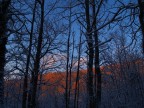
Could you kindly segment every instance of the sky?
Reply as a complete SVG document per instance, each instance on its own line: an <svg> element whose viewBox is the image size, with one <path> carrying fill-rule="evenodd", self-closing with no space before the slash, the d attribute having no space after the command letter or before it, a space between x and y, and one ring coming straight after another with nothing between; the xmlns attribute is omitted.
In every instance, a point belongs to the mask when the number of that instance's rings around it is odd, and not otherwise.
<svg viewBox="0 0 144 108"><path fill-rule="evenodd" d="M51 21L56 24L57 24L56 26L57 28L57 25L68 24L68 20L64 19L61 22L61 24L55 21L54 18L59 19L64 15L69 16L69 11L62 12L61 11L62 11L62 7L64 3L67 3L62 0L58 3L59 7L58 8L54 8L55 10L53 14L53 11L49 12L49 9L54 6L55 7L58 5L55 5L55 0L52 1L52 5L53 4L52 6L49 1L46 0L46 7L45 5L46 13L45 11L46 15L45 18L51 22ZM111 33L113 33L113 32L118 30L118 28L116 25L114 28L114 23L109 30L108 26L104 28L105 29L99 31L99 38L103 43L106 39L107 40L111 37ZM80 31L80 26L81 26L78 21L76 21L72 24L71 31L72 29L71 33L72 35L72 32L76 32L74 33L75 35L75 40L78 45L79 41ZM83 8L73 8L72 11L79 12L83 12L85 11L81 9ZM109 4L109 8L114 5L112 4L115 3L111 0L108 0L107 4ZM136 0L123 0L126 4L130 2L130 1L135 3L138 1ZM67 38L67 34L66 35L62 35L61 34L60 39L63 40ZM86 47L87 46L83 46L83 55L84 57L86 55L85 50L86 52ZM27 6L21 6L22 9L23 7L25 11L30 12L29 10L26 10ZM107 18L107 12L106 15L104 15L104 19L108 19L110 16L110 14ZM74 55L77 56L77 51L75 48ZM30 16L28 13L27 18L31 19L31 14ZM102 25L101 21L97 22L99 23L98 26ZM74 16L73 15L72 20L76 19L76 16ZM102 8L100 15L102 15L103 14L103 10ZM111 11L115 11L115 9L111 9ZM85 40L85 36L83 36L83 40ZM28 23L28 28L30 28L30 26ZM58 13L60 12L61 12L61 13L62 14L56 14ZM84 21L80 21L83 23L84 25ZM127 29L128 32L131 30ZM130 42L132 40L129 40L129 44ZM129 21L127 20L129 19L125 20L125 21ZM18 4L14 5L17 6L17 5ZM128 33L129 35L131 34L129 33ZM32 1L27 1L30 2ZM70 0L66 0L68 1ZM29 3L28 5L30 5ZM9 39L11 39L10 37ZM85 44L86 45L86 41ZM50 14L47 14L48 13ZM50 16L52 17L49 17ZM84 28L83 29L84 31ZM72 41L72 38L71 39Z"/></svg>

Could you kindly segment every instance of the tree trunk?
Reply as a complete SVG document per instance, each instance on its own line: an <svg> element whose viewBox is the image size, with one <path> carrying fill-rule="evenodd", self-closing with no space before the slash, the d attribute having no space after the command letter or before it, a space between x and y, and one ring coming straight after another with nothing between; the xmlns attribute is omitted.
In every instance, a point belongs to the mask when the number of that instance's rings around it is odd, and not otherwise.
<svg viewBox="0 0 144 108"><path fill-rule="evenodd" d="M94 36L95 36L95 44L96 42L95 51L95 73L96 77L94 78L98 81L95 82L96 86L95 84L96 88L96 108L99 108L101 104L101 74L99 62L99 49L98 40L98 36L96 32Z"/></svg>
<svg viewBox="0 0 144 108"><path fill-rule="evenodd" d="M71 13L72 15L71 11L71 7L70 7L70 11L69 16L70 14L69 19L69 29L68 33L67 46L67 57L66 72L66 83L65 96L66 104L66 108L69 108L70 98L71 94L70 96L71 88L71 72L72 66L71 68L72 65L72 63L69 69L70 57L70 45L71 31ZM70 2L70 6L71 6L71 0Z"/></svg>
<svg viewBox="0 0 144 108"><path fill-rule="evenodd" d="M79 47L78 50L78 63L77 70L76 81L75 88L74 101L74 108L78 108L79 104L78 106L79 96L79 79L80 79L79 75L80 71L79 72L80 68L80 64L81 52L81 48L82 44L81 46L82 42L81 44L82 32L80 35Z"/></svg>
<svg viewBox="0 0 144 108"><path fill-rule="evenodd" d="M23 90L22 103L22 108L26 108L27 97L28 85L28 74L29 68L30 58L31 52L32 42L33 32L34 24L35 14L36 4L36 0L35 2L33 11L33 15L31 29L30 36L29 49L27 59L26 68L26 72L24 74L24 79Z"/></svg>
<svg viewBox="0 0 144 108"><path fill-rule="evenodd" d="M8 9L11 1L9 0L2 0L0 3L0 62L1 60L0 67L0 108L4 108L4 69L5 63L6 59L5 61L6 48L7 40L8 38L6 34L7 30L5 29L7 28L8 16L7 17L8 13Z"/></svg>
<svg viewBox="0 0 144 108"><path fill-rule="evenodd" d="M87 83L87 87L89 96L88 97L89 102L88 105L89 103L89 108L95 108L95 103L94 99L95 101L94 97L93 86L93 55L94 57L93 42L92 34L91 31L92 33L90 22L90 17L89 8L90 10L89 3L90 5L89 0L85 0L85 7L86 5L85 9L86 19L87 27L87 31L86 29L87 33L86 36L88 47L88 60L89 58L88 63L88 71L87 76L88 74Z"/></svg>
<svg viewBox="0 0 144 108"><path fill-rule="evenodd" d="M41 51L42 43L43 35L43 31L44 17L44 0L42 0L40 4L41 8L41 17L40 28L39 32L38 41L37 49L36 56L34 64L34 68L32 74L32 83L31 81L32 85L32 86L31 90L32 88L31 92L32 90L31 97L29 108L35 108L36 106L36 100L37 96L36 98L37 91L37 87L38 77L39 69L40 61Z"/></svg>
<svg viewBox="0 0 144 108"><path fill-rule="evenodd" d="M93 25L92 23L94 32L93 36L95 41L95 45L94 49L95 47L94 55L95 59L94 60L95 71L94 86L95 98L96 108L99 108L101 104L101 74L99 62L99 42L98 38L97 23L97 17L95 7L95 0L92 0L93 4L92 2L93 12ZM100 11L98 9L101 7L98 7L97 10L98 13ZM101 3L98 5L101 6L102 0Z"/></svg>
<svg viewBox="0 0 144 108"><path fill-rule="evenodd" d="M142 34L142 44L143 54L144 52L144 1L142 0L138 0L139 8L140 9L139 18L141 28Z"/></svg>

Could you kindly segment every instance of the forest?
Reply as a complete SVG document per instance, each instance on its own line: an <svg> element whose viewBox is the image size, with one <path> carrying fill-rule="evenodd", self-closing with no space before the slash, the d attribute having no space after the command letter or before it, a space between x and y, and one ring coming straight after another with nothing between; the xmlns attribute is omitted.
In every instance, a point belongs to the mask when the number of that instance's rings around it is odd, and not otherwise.
<svg viewBox="0 0 144 108"><path fill-rule="evenodd" d="M0 108L144 108L144 0L0 0Z"/></svg>

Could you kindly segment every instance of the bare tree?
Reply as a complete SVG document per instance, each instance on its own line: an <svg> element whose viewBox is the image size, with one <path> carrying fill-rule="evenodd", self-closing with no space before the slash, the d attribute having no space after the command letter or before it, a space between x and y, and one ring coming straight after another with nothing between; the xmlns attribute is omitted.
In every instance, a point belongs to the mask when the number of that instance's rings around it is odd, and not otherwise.
<svg viewBox="0 0 144 108"><path fill-rule="evenodd" d="M74 108L78 108L79 106L79 88L80 82L79 84L80 76L80 62L81 54L82 40L82 32L80 28L80 36L78 48L78 63L77 70L76 81L75 88L74 101Z"/></svg>
<svg viewBox="0 0 144 108"><path fill-rule="evenodd" d="M29 89L31 89L30 100L29 99L30 102L29 107L31 108L35 108L36 106L36 101L37 87L38 77L39 69L40 61L41 51L42 43L43 35L44 21L44 8L45 0L41 0L43 1L39 1L40 8L41 10L41 14L40 25L39 29L38 42L37 46L36 57L34 63L34 68L32 72L32 77L31 82L32 86L31 84L32 87Z"/></svg>
<svg viewBox="0 0 144 108"><path fill-rule="evenodd" d="M29 49L27 57L26 70L26 72L24 74L24 78L23 91L23 95L22 100L23 98L22 103L22 108L26 108L27 97L28 85L28 74L29 70L30 58L32 46L32 41L33 35L34 23L35 17L36 3L37 3L35 0L33 11L33 15L31 25L30 37L29 42Z"/></svg>
<svg viewBox="0 0 144 108"><path fill-rule="evenodd" d="M7 31L7 24L9 19L8 14L11 1L12 0L4 0L0 1L0 61L1 59L0 68L0 107L4 108L4 72L5 60L6 62L5 58L6 50L7 38L8 40Z"/></svg>
<svg viewBox="0 0 144 108"><path fill-rule="evenodd" d="M143 54L144 52L144 19L143 21L144 17L144 1L142 0L138 0L139 8L140 9L139 16L140 25L142 33L142 42Z"/></svg>

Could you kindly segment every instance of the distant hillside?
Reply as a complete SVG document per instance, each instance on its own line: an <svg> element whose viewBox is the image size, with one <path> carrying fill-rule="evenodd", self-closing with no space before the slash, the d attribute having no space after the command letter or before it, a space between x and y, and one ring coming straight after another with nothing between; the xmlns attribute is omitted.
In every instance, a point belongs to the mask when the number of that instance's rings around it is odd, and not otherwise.
<svg viewBox="0 0 144 108"><path fill-rule="evenodd" d="M129 105L132 107L130 108L135 108L138 104L139 103L143 102L144 96L143 92L144 88L144 79L144 61L142 60L138 60L136 61L127 62L120 64L111 64L101 67L102 75L102 100L103 105L108 106L111 108L111 105L118 106L122 106L122 108L123 108L124 105ZM65 90L66 80L65 82L66 76L66 72L50 72L43 74L39 75L38 88L38 93L37 98L41 104L45 105L49 104L54 105L59 102L62 106L64 104L65 96ZM23 84L23 79L15 78L16 79L5 80L5 96L7 101L16 102L20 102L22 94ZM81 105L85 105L83 103L88 102L86 101L85 101L87 97L87 87L86 88L87 80L87 70L80 70L79 79L79 100ZM70 90L71 96L71 100L73 100L75 91L76 79L77 72L72 72L71 77L71 82L72 80L71 87L71 92ZM59 107L62 108L63 106Z"/></svg>

